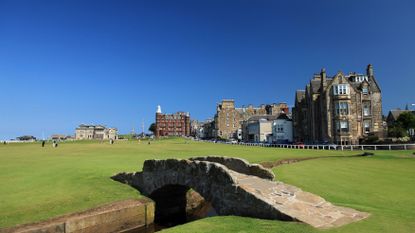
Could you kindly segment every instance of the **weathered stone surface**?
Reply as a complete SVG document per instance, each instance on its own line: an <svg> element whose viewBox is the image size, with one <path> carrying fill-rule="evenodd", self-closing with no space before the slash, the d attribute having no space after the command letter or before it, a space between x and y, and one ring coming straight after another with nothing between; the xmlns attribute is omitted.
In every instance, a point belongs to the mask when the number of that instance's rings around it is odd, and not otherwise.
<svg viewBox="0 0 415 233"><path fill-rule="evenodd" d="M185 191L191 188L198 192L204 199L211 203L213 207L219 215L235 215L269 219L290 220L303 222L318 228L325 228L336 227L366 218L370 214L361 212L348 208L334 206L320 197L302 190L294 186L268 180L234 171L219 163L195 159L191 160L179 160L175 159L159 160L149 160L145 161L142 172L128 174L124 173L116 175L113 179L133 186L143 194L157 199L170 193L175 196L172 200L182 203L181 195L186 195ZM175 211L170 202L170 209L169 211ZM165 188L166 192L159 192ZM156 199L156 213L158 203Z"/></svg>
<svg viewBox="0 0 415 233"><path fill-rule="evenodd" d="M148 199L144 200L128 200L120 201L85 211L63 216L37 223L21 225L16 227L0 229L0 233L67 233L74 232L78 233L101 232L118 232L145 226L153 223L154 219L154 202Z"/></svg>
<svg viewBox="0 0 415 233"><path fill-rule="evenodd" d="M261 165L257 164L251 164L247 161L243 159L239 158L226 157L220 156L207 156L205 157L198 157L190 158L190 160L195 161L205 161L218 163L223 165L232 170L243 174L255 176L265 179L272 180L276 177L275 176L273 172L265 168Z"/></svg>
<svg viewBox="0 0 415 233"><path fill-rule="evenodd" d="M52 223L44 224L43 224L31 227L17 228L0 229L0 233L65 233L65 223L61 221Z"/></svg>

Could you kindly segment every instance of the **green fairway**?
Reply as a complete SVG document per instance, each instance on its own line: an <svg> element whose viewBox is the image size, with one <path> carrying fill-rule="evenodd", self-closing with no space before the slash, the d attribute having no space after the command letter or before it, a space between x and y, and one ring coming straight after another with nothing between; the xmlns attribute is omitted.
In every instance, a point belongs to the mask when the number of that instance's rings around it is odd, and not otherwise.
<svg viewBox="0 0 415 233"><path fill-rule="evenodd" d="M136 171L141 169L144 159L183 158L204 155L221 155L243 157L251 162L272 161L289 158L297 158L321 156L356 155L359 151L333 151L297 150L239 146L186 141L182 139L170 139L152 142L150 146L146 142L118 141L113 145L99 142L73 142L61 143L58 148L52 148L50 144L43 148L38 144L16 144L0 145L0 227L4 227L36 221L97 206L101 204L123 199L140 197L139 193L130 187L111 180L110 176L122 171ZM278 179L319 195L334 203L369 212L373 215L364 221L348 225L329 232L411 232L415 227L414 197L415 191L415 159L410 157L411 151L377 151L375 157L349 158L330 158L310 160L294 164L281 166L274 170ZM194 222L167 230L173 232L193 232L197 231L214 232L236 231L243 232L307 232L316 230L303 224L236 217L213 217Z"/></svg>

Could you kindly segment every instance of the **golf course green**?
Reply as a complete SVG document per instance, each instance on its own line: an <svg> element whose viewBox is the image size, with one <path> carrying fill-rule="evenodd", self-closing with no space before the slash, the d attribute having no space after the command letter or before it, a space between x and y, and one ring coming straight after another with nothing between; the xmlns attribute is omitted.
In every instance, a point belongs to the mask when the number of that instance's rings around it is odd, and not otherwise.
<svg viewBox="0 0 415 233"><path fill-rule="evenodd" d="M116 173L125 171L129 172L141 170L144 161L148 159L183 158L205 155L218 155L240 157L254 163L286 159L324 156L328 157L279 166L273 169L278 180L291 184L318 195L335 204L371 213L368 219L338 228L327 230L318 230L302 223L264 220L231 216L219 216L208 218L164 230L168 232L354 232L414 232L415 226L415 158L412 151L375 151L375 156L363 157L351 157L363 153L359 151L329 151L256 147L198 142L177 138L152 141L150 145L145 141L118 141L111 146L108 142L92 141L62 142L56 149L49 144L42 148L40 143L0 144L0 228L38 221L77 211L84 210L118 200L141 197L138 191L126 185L114 181L109 178Z"/></svg>

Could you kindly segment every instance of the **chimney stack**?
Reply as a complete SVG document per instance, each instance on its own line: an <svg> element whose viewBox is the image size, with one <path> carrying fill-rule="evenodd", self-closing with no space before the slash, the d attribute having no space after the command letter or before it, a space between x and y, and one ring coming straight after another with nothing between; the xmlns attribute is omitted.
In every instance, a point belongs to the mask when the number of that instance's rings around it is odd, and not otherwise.
<svg viewBox="0 0 415 233"><path fill-rule="evenodd" d="M370 63L367 67L367 75L369 78L373 78L374 74L373 67Z"/></svg>
<svg viewBox="0 0 415 233"><path fill-rule="evenodd" d="M322 92L325 88L327 84L327 81L326 72L325 68L322 68L321 71L320 75L321 77L321 90Z"/></svg>

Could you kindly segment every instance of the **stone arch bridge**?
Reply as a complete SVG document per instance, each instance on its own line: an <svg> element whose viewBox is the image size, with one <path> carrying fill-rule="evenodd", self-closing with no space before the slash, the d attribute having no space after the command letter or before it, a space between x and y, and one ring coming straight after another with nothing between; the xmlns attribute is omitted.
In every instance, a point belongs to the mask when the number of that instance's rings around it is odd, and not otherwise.
<svg viewBox="0 0 415 233"><path fill-rule="evenodd" d="M260 165L250 164L246 161L241 159L224 157L200 157L196 158L186 159L145 160L142 172L128 173L121 173L111 177L115 180L128 184L137 189L143 194L153 199L156 203L156 216L163 217L185 211L186 199L186 192L191 188L200 194L204 199L210 203L219 215L233 215L269 219L304 222L318 228L327 228L336 227L366 218L369 214L348 208L336 206L313 194L303 191L295 186L273 181L274 174Z"/></svg>

